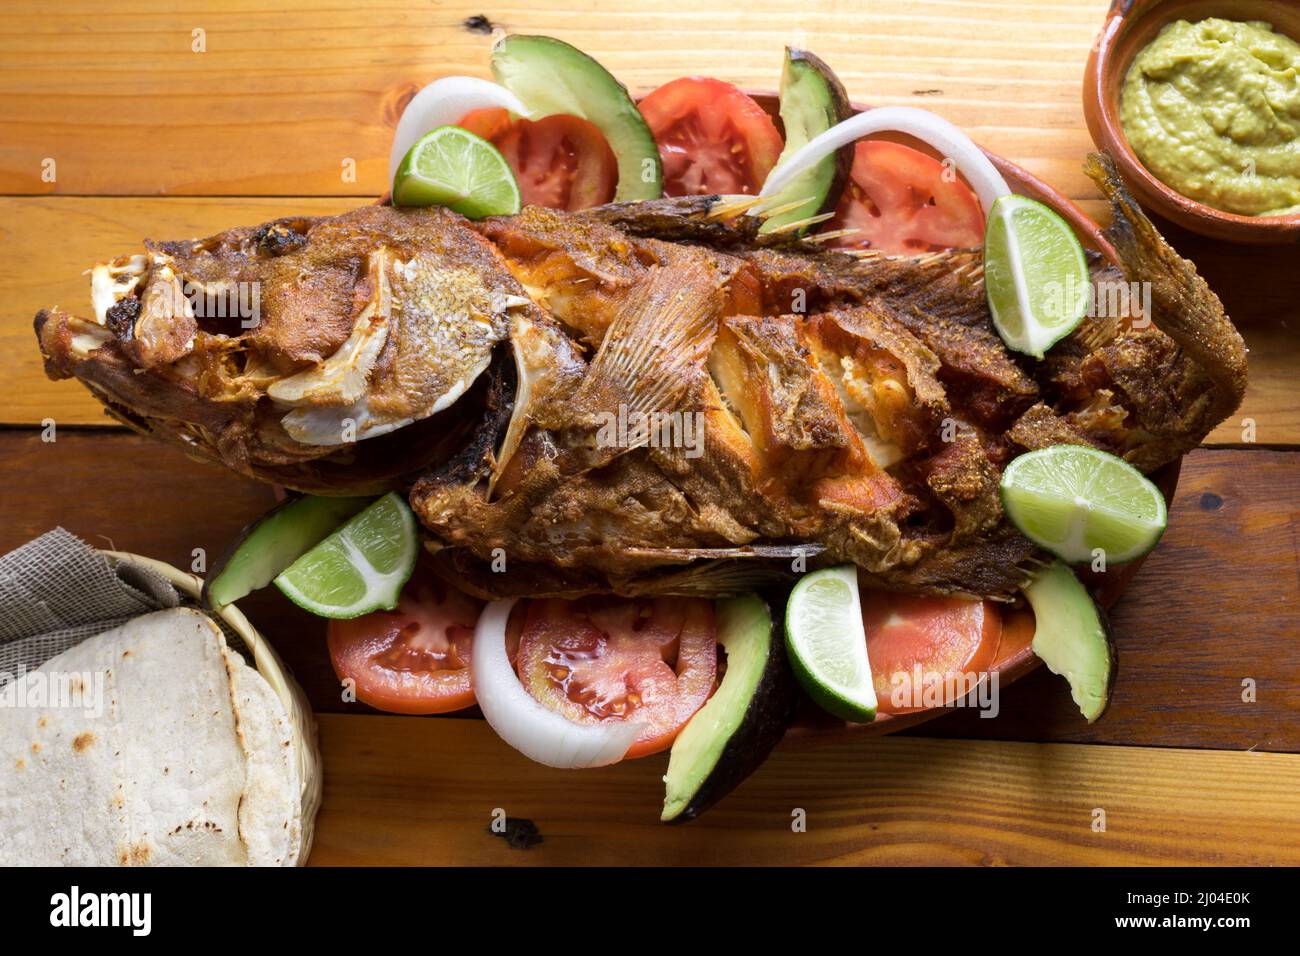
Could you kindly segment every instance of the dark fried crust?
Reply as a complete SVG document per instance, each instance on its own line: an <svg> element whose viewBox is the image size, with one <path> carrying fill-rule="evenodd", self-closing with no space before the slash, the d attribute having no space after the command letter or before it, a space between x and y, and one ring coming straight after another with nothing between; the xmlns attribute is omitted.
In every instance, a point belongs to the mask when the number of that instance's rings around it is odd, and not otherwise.
<svg viewBox="0 0 1300 956"><path fill-rule="evenodd" d="M1089 169L1116 206L1113 241L1122 270L1094 262L1094 279L1151 282L1154 324L1145 326L1131 314L1090 318L1038 363L1006 351L988 316L978 253L955 251L911 258L853 257L796 238L761 236L756 217L722 214L711 196L609 206L573 215L538 209L471 225L445 211L369 207L328 219L287 219L190 242L148 244L181 274L204 282L257 281L263 286L264 323L248 335L150 311L150 301L123 300L100 327L54 309L38 314L35 326L50 377L78 377L127 424L248 475L322 493L353 493L414 484L410 496L440 570L479 594L726 593L785 579L802 548L809 565L854 562L868 586L1002 598L1013 596L1042 555L1007 523L997 494L1001 470L1016 453L1061 443L1087 444L1121 454L1148 471L1190 449L1241 401L1245 351L1212 292L1151 228L1102 159ZM266 397L266 383L318 365L349 341L380 280L365 264L379 247L402 259L429 255L530 303L513 314L509 342L497 344L489 370L447 410L378 438L334 447L301 444L281 426L285 409ZM599 427L626 408L673 412L703 422L702 447L603 441ZM391 375L395 341L419 351L419 332L399 326L374 368Z"/></svg>

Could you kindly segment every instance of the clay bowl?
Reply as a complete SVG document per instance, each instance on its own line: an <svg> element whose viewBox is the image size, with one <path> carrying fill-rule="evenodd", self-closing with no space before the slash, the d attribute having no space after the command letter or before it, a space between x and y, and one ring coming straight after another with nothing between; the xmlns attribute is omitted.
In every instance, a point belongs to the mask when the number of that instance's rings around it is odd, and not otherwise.
<svg viewBox="0 0 1300 956"><path fill-rule="evenodd" d="M1248 244L1280 244L1300 242L1300 214L1267 217L1243 216L1221 211L1182 195L1149 173L1131 148L1120 123L1120 93L1131 62L1168 22L1180 19L1195 21L1213 16L1241 21L1262 20L1271 23L1276 30L1300 41L1300 2L1289 0L1113 0L1104 25L1096 39L1085 68L1083 98L1085 116L1094 144L1113 155L1123 178L1143 205L1192 232L1218 239Z"/></svg>
<svg viewBox="0 0 1300 956"><path fill-rule="evenodd" d="M1095 251L1118 265L1114 250L1104 237L1099 226L1068 198L1015 164L991 152L983 150L1013 191L1044 203L1059 213L1072 227L1085 247ZM871 724L850 724L837 719L804 701L797 722L786 737L790 743L808 742L847 731L877 734L889 734L951 712L951 707L931 708L896 714L879 713ZM989 673L997 672L999 690L1036 669L1041 663L1030 648L1034 627L1032 611L1017 606L1004 613L1004 633ZM1110 610L1143 563L1140 559L1104 575L1082 576L1104 609ZM1181 460L1167 466L1151 476L1168 501L1172 501L1179 474ZM771 92L747 91L773 118L778 117L779 98ZM904 135L886 134L883 138L893 139L935 155L931 148ZM858 113L870 108L854 104ZM1068 692L1062 682L1062 693Z"/></svg>

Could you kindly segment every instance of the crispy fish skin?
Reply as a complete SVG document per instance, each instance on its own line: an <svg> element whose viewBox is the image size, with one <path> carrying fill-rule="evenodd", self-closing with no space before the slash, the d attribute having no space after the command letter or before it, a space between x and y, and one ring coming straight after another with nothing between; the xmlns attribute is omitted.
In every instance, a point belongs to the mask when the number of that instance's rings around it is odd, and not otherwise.
<svg viewBox="0 0 1300 956"><path fill-rule="evenodd" d="M145 253L95 267L115 277L119 294L96 293L96 315L85 320L52 308L36 315L36 331L50 378L78 377L125 423L249 475L317 493L352 494L383 490L454 451L462 412L444 416L487 368L495 346L506 340L513 312L548 322L511 276L494 248L461 218L444 210L409 210L369 205L341 217L288 219L184 242L146 242ZM402 431L436 416L440 425Z"/></svg>
<svg viewBox="0 0 1300 956"><path fill-rule="evenodd" d="M1003 515L997 484L1007 461L1024 450L1070 441L1113 451L1148 472L1179 457L1238 406L1245 387L1245 349L1213 292L1149 225L1103 157L1088 166L1116 210L1110 235L1120 267L1094 263L1094 281L1150 282L1152 315L1110 314L1088 319L1039 364L1007 351L991 325L978 253L959 250L906 258L849 256L794 237L758 235L760 220L711 197L612 205L572 215L538 208L473 224L445 211L368 207L325 220L291 219L184 243L148 243L144 254L96 266L93 320L50 309L37 316L37 332L51 377L79 377L124 421L253 476L324 494L406 487L438 568L479 595L718 594L772 584L802 565L853 562L865 586L999 598L1013 597L1042 556ZM215 322L175 297L176 285L225 289L252 282L262 290L262 321L250 330Z"/></svg>

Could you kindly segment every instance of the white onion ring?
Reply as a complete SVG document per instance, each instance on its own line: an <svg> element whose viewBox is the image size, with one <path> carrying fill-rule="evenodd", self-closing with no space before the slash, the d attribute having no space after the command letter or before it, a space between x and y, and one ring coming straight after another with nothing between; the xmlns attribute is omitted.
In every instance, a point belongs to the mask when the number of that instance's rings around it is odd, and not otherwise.
<svg viewBox="0 0 1300 956"><path fill-rule="evenodd" d="M519 116L531 116L530 112L516 96L504 87L487 80L463 76L449 76L437 80L421 89L406 106L397 125L390 153L389 181L391 182L403 157L422 136L440 126L455 124L466 114L473 110L485 108L504 108Z"/></svg>
<svg viewBox="0 0 1300 956"><path fill-rule="evenodd" d="M908 134L926 143L953 161L979 197L986 218L997 198L1011 193L1009 186L985 154L955 125L932 113L915 107L893 106L876 108L858 114L819 134L798 150L769 175L759 195L765 198L779 193L797 177L840 148L871 134L888 131Z"/></svg>
<svg viewBox="0 0 1300 956"><path fill-rule="evenodd" d="M492 601L483 611L476 626L470 663L471 681L480 707L488 723L505 742L533 760L548 766L560 768L581 768L608 765L621 760L639 733L641 724L629 721L606 721L594 724L577 724L547 708L529 694L519 680L508 659L505 643L507 622L515 599Z"/></svg>

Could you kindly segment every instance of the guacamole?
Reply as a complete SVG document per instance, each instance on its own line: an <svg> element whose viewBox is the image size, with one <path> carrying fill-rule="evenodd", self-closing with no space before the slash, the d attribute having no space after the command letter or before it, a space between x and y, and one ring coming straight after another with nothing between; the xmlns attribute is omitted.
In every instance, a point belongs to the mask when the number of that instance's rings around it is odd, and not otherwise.
<svg viewBox="0 0 1300 956"><path fill-rule="evenodd" d="M1181 20L1170 23L1134 58L1121 93L1121 121L1132 149L1152 174L1185 196L1227 212L1246 215L1280 215L1300 212L1300 44L1274 31L1270 24L1209 18L1195 23Z"/></svg>

